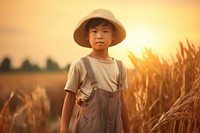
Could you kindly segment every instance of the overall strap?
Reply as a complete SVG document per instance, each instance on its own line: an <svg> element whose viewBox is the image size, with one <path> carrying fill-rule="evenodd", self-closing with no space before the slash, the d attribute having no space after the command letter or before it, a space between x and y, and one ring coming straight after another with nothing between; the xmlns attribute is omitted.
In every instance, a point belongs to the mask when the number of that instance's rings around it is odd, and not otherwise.
<svg viewBox="0 0 200 133"><path fill-rule="evenodd" d="M122 84L122 74L123 76L122 68L123 66L122 61L118 60L116 60L118 66L119 72L118 80L119 88Z"/></svg>
<svg viewBox="0 0 200 133"><path fill-rule="evenodd" d="M97 84L97 80L96 80L94 72L88 58L86 57L81 58L83 61L89 76L89 77L91 81L91 85L94 87L98 87L96 86ZM118 82L117 80L119 87L122 85L122 74L123 76L122 68L123 66L122 61L118 60L116 60L116 61L119 71Z"/></svg>
<svg viewBox="0 0 200 133"><path fill-rule="evenodd" d="M86 69L88 74L91 81L91 85L94 87L98 87L96 85L97 83L94 72L88 58L86 57L82 57L84 58L81 58L84 63Z"/></svg>

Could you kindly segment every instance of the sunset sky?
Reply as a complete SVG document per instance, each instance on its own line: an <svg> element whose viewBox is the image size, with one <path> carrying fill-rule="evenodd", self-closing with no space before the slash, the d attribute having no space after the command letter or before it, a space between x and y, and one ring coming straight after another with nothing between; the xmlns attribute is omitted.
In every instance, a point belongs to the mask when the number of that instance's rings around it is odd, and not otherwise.
<svg viewBox="0 0 200 133"><path fill-rule="evenodd" d="M150 48L156 53L165 58L169 58L171 54L175 54L179 48L179 43L180 41L186 44L186 39L198 46L200 46L200 0L122 0L75 0L71 1L63 0L0 0L0 63L4 57L10 57L12 61L12 65L15 67L19 67L24 59L30 59L31 63L37 64L42 67L45 67L46 58L50 57L54 60L58 62L61 67L63 67L68 63L72 62L75 59L83 56L89 53L91 49L79 47L73 40L73 31L78 21L94 9L100 8L104 8L112 11L115 17L119 19L127 30L127 38L119 45L110 48L110 55L116 58L122 59L127 66L129 66L128 59L126 53L126 49L130 50L138 56L141 56L141 53L145 47Z"/></svg>

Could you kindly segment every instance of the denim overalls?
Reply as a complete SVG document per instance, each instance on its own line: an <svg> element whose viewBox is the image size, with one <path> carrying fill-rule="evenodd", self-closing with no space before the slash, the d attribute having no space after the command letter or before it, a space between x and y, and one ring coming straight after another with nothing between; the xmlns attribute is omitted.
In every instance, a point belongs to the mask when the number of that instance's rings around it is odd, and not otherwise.
<svg viewBox="0 0 200 133"><path fill-rule="evenodd" d="M72 132L77 133L122 133L122 129L121 108L121 101L120 94L121 94L119 89L115 92L110 92L97 87L97 82L95 78L94 72L89 61L87 57L83 57L82 59L86 68L88 74L91 81L91 85L93 86L93 90L91 94L87 100L83 102L79 102L80 108L79 112L75 121L74 131ZM119 69L118 85L118 89L122 82L122 62L117 60L117 64Z"/></svg>

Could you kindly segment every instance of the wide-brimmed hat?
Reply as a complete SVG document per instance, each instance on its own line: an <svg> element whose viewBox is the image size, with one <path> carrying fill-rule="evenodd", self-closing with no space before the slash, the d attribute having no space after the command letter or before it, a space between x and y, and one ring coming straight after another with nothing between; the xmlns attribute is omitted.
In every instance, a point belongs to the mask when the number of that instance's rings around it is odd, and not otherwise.
<svg viewBox="0 0 200 133"><path fill-rule="evenodd" d="M86 30L85 28L88 21L95 18L101 18L106 20L113 24L115 27L116 32L115 37L115 38L112 42L110 46L113 46L121 42L125 39L126 35L126 32L124 27L115 17L111 12L105 9L98 9L92 12L81 20L77 25L73 35L75 42L79 45L85 47L91 48L91 46L89 42L86 37Z"/></svg>

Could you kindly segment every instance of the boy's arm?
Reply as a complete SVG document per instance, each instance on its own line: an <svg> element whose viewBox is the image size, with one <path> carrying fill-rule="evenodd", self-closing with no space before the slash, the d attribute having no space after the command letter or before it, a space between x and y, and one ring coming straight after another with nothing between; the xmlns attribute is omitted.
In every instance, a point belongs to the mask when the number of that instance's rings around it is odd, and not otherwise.
<svg viewBox="0 0 200 133"><path fill-rule="evenodd" d="M69 125L71 117L73 110L73 106L74 108L76 94L72 92L68 91L66 94L64 101L62 110L61 123L60 133L68 133L69 131Z"/></svg>
<svg viewBox="0 0 200 133"><path fill-rule="evenodd" d="M121 93L121 101L122 105L121 110L122 119L123 129L124 133L130 133L130 127L129 123L128 114L127 107L124 100L123 93Z"/></svg>

